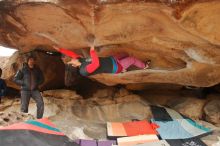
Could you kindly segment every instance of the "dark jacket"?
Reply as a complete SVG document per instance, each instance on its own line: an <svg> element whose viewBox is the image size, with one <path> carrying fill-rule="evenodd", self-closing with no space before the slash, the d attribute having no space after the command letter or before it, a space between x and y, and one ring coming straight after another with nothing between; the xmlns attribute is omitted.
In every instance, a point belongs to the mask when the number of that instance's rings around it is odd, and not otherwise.
<svg viewBox="0 0 220 146"><path fill-rule="evenodd" d="M0 97L3 96L5 96L7 87L5 81L2 79L0 79Z"/></svg>
<svg viewBox="0 0 220 146"><path fill-rule="evenodd" d="M80 60L81 64L82 63L79 69L80 74L84 76L95 75L95 74L104 73L115 73L117 70L117 65L116 60L112 57L99 57L99 60L100 64L98 68L92 73L88 73L87 69L86 71L86 66L90 64L91 62L91 60L82 58Z"/></svg>
<svg viewBox="0 0 220 146"><path fill-rule="evenodd" d="M38 90L38 86L42 84L44 81L44 77L42 72L39 67L35 66L33 69L29 68L27 64L24 64L23 68L17 72L14 78L14 82L19 85L21 86L21 90L29 91L34 90Z"/></svg>

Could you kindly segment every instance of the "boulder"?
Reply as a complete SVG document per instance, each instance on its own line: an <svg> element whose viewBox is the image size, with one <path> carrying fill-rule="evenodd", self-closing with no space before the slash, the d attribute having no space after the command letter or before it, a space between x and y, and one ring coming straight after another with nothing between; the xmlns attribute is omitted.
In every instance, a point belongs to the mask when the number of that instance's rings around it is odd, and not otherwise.
<svg viewBox="0 0 220 146"><path fill-rule="evenodd" d="M209 122L215 124L220 124L220 101L219 99L215 99L210 101L205 105L204 109L205 115L205 119Z"/></svg>
<svg viewBox="0 0 220 146"><path fill-rule="evenodd" d="M133 94L131 92L124 88L120 88L115 94L116 97L122 97L127 96Z"/></svg>
<svg viewBox="0 0 220 146"><path fill-rule="evenodd" d="M186 116L193 119L201 119L203 115L203 108L206 102L206 100L203 100L191 97L187 97L189 98L176 98L172 100L168 103L168 106L184 115L185 116Z"/></svg>
<svg viewBox="0 0 220 146"><path fill-rule="evenodd" d="M140 101L144 102L141 97L141 96L134 94L131 92L130 92L124 88L120 88L108 87L103 89L99 89L87 100L81 100L81 103L86 104L84 103L91 105L98 105L102 106L103 105L107 105L119 103L126 103Z"/></svg>
<svg viewBox="0 0 220 146"><path fill-rule="evenodd" d="M92 102L87 102L83 104L75 104L72 108L73 113L76 117L81 119L83 120L87 120L91 122L103 123L103 124L107 122L108 121L129 121L133 119L141 119L139 120L146 119L150 119L152 116L151 110L149 105L144 103L141 101L133 101L131 102L124 103L101 105L95 105L90 103ZM93 115L95 114L96 116Z"/></svg>
<svg viewBox="0 0 220 146"><path fill-rule="evenodd" d="M92 97L95 98L102 98L109 97L107 98L111 97L114 97L115 96L116 88L112 87L112 89L110 86L109 88L99 89L94 93Z"/></svg>
<svg viewBox="0 0 220 146"><path fill-rule="evenodd" d="M142 88L138 88L141 86L138 87L133 85L128 87L128 89L135 90L138 94L139 95L144 99L150 102L151 104L160 105L166 106L171 102L176 99L178 99L184 96L188 96L190 95L188 92L184 91L184 92L182 91L183 87L178 85L166 84L145 84L147 85L143 85ZM185 94L187 95L184 95Z"/></svg>
<svg viewBox="0 0 220 146"><path fill-rule="evenodd" d="M61 99L70 99L77 100L83 98L75 92L76 91L63 89L59 89L57 90L48 90L43 92L43 96L46 97L56 98Z"/></svg>

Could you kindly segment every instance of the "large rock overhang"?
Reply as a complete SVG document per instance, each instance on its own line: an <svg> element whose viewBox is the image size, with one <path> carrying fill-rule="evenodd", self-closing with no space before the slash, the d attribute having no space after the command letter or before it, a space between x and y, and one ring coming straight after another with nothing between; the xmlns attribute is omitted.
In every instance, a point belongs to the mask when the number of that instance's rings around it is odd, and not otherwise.
<svg viewBox="0 0 220 146"><path fill-rule="evenodd" d="M23 52L28 52L41 45L46 50L51 50L52 45L57 44L63 47L73 50L86 50L89 46L86 36L91 33L95 35L97 50L100 56L107 56L123 52L127 53L143 60L149 59L152 61L151 68L147 70L138 70L116 75L106 74L102 74L90 77L107 85L147 83L168 83L204 87L212 86L220 82L220 35L219 31L220 25L220 1L216 0L187 1L168 1L138 0L130 2L123 0L118 1L108 0L38 0L16 0L10 1L2 0L0 3L0 44L4 46L16 48Z"/></svg>

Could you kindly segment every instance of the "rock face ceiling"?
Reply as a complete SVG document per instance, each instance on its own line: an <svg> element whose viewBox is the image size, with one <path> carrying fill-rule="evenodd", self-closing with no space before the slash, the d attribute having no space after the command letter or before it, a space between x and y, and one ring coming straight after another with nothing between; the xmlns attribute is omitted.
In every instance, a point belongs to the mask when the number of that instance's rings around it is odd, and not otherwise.
<svg viewBox="0 0 220 146"><path fill-rule="evenodd" d="M124 52L144 60L150 59L152 61L151 68L147 70L138 70L116 75L106 74L102 74L90 77L107 85L147 83L169 83L205 87L214 85L220 83L220 31L220 0L134 0L56 0L0 0L0 44L4 46L13 47L18 49L23 52L28 52L41 45L46 50L51 50L52 44L57 44L63 47L73 50L83 50L88 51L89 44L85 37L90 33L95 34L97 50L100 56L106 56L115 54L120 52Z"/></svg>

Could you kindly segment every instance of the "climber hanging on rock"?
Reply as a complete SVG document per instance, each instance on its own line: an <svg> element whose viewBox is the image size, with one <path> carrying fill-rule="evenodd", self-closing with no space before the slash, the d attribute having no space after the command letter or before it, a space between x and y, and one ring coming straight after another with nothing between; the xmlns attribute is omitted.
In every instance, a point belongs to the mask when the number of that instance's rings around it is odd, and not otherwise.
<svg viewBox="0 0 220 146"><path fill-rule="evenodd" d="M138 59L134 57L130 56L116 56L102 57L98 57L95 50L94 45L91 45L90 51L90 55L91 59L89 58L84 58L77 54L73 52L63 48L59 48L58 46L53 46L54 48L55 49L65 55L71 57L71 60L67 63L70 64L74 67L79 67L79 71L81 75L86 76L102 73L111 73L115 74L123 72L126 72L129 67L133 65L141 69L146 69L149 67L150 61L151 60L146 61L146 63L145 63ZM94 38L95 38L93 35L88 38L89 42L94 42Z"/></svg>

